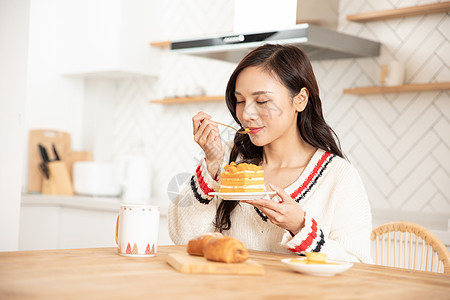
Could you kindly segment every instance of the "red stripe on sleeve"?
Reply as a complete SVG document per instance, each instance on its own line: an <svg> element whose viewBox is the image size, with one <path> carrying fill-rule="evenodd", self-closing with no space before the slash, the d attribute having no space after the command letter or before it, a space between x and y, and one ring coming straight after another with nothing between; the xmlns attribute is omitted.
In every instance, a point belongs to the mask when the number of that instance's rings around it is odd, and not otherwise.
<svg viewBox="0 0 450 300"><path fill-rule="evenodd" d="M209 195L210 192L214 192L214 189L209 188L207 184L204 180L204 178L202 174L200 166L198 166L196 170L196 174L199 184L200 187L204 194Z"/></svg>
<svg viewBox="0 0 450 300"><path fill-rule="evenodd" d="M289 248L290 251L295 252L302 252L304 251L311 246L314 240L317 236L317 223L313 218L312 220L311 231L308 235L306 239L302 241L300 245L296 246L293 248Z"/></svg>

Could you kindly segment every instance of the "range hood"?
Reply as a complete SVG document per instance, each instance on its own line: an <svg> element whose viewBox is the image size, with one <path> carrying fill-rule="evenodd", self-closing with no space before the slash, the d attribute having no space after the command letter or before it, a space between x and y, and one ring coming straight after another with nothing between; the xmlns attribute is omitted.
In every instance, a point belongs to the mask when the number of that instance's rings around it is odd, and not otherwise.
<svg viewBox="0 0 450 300"><path fill-rule="evenodd" d="M292 44L302 49L308 56L312 60L336 59L378 56L380 52L380 43L338 32L337 31L308 23L302 23L288 29L245 33L236 33L225 35L192 39L177 40L171 42L171 50L175 52L222 60L237 63L251 50L266 43L287 44Z"/></svg>

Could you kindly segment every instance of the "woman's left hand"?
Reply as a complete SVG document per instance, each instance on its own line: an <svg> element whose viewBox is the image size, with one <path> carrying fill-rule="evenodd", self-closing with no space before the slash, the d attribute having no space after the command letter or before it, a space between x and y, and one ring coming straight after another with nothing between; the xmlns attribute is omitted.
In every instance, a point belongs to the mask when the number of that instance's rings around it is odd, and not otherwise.
<svg viewBox="0 0 450 300"><path fill-rule="evenodd" d="M265 214L272 223L280 227L289 231L292 235L296 235L305 225L305 213L299 204L294 201L284 190L274 185L270 184L270 188L277 193L281 200L278 204L272 200L265 199L241 200L240 202L251 204Z"/></svg>

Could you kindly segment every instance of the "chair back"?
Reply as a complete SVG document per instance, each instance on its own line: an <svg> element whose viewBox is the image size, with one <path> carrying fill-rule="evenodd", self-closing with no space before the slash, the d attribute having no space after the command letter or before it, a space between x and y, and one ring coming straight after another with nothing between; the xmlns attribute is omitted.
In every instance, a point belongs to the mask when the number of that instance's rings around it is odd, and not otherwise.
<svg viewBox="0 0 450 300"><path fill-rule="evenodd" d="M375 246L376 264L380 265L435 272L450 274L450 256L449 252L443 243L430 231L424 227L414 223L404 221L388 222L372 230L371 241L375 240Z"/></svg>

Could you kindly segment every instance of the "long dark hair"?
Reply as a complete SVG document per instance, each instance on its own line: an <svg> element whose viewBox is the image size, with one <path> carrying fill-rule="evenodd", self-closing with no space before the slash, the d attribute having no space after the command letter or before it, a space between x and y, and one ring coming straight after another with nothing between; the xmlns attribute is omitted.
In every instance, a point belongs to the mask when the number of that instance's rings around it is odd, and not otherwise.
<svg viewBox="0 0 450 300"><path fill-rule="evenodd" d="M277 76L284 86L290 91L292 98L304 87L309 91L308 103L303 111L297 114L297 125L302 138L311 145L344 158L337 135L326 122L323 117L321 100L319 96L319 89L310 61L304 52L295 46L285 45L265 44L248 53L238 65L232 74L228 82L225 95L227 106L235 121L242 126L236 115L236 101L235 90L236 80L241 71L250 66L256 66ZM240 155L240 162L247 162L259 165L263 159L263 147L254 145L248 135L236 134L234 140L234 145L230 154L229 162L236 161ZM220 232L230 229L231 225L230 217L233 210L238 205L239 201L222 201L217 210L215 222L215 226Z"/></svg>

